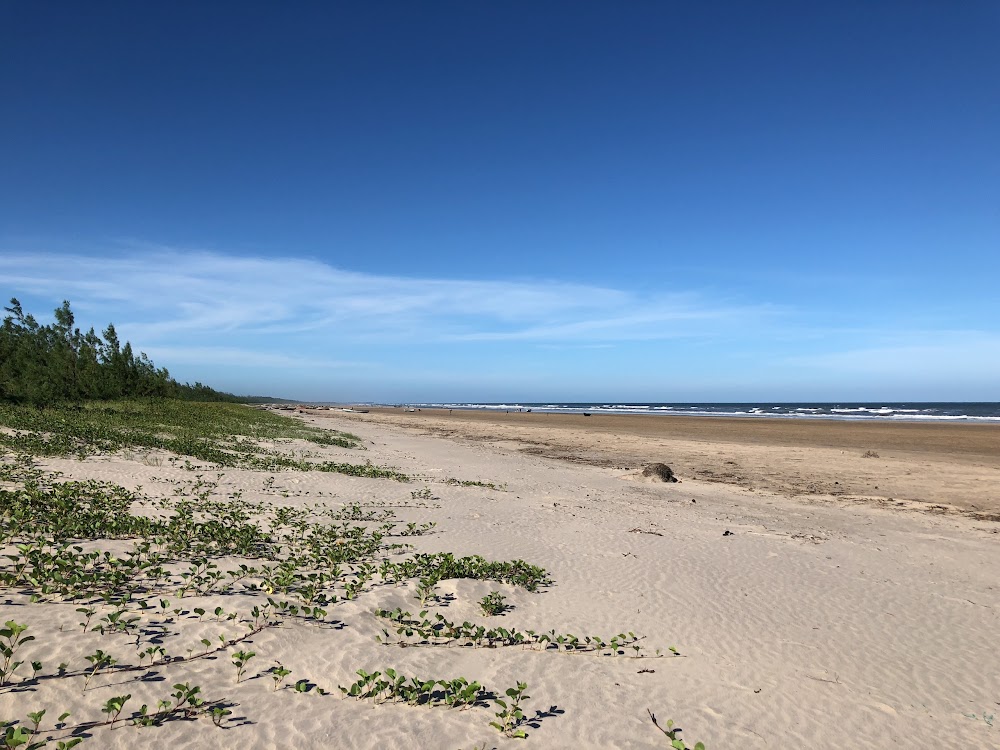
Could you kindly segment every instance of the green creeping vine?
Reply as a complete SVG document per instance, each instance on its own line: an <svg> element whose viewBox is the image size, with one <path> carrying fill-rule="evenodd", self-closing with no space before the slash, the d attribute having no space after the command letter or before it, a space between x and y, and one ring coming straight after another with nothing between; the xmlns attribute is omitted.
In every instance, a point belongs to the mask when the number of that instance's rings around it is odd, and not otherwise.
<svg viewBox="0 0 1000 750"><path fill-rule="evenodd" d="M7 564L0 563L0 585L32 589L35 600L82 598L100 594L104 600L129 600L133 594L171 593L181 597L219 593L239 582L245 590L298 595L304 605L321 607L338 600L331 589L341 583L347 598L356 598L377 571L367 560L405 548L383 541L394 533L395 523L384 523L377 528L322 523L323 515L336 515L319 507L294 514L237 501L157 501L157 508L171 515L156 517L131 515L131 507L150 504L143 496L117 487L89 483L79 514L73 500L81 497L78 486L69 491L51 474L45 474L22 462L0 464L7 479L23 482L21 487L0 490L0 538L14 545L14 552L5 556ZM72 539L139 538L125 555L89 550ZM211 558L225 555L263 558L275 564L259 567L240 563L236 569L222 570ZM107 632L127 631L133 622L121 612L101 624ZM85 630L96 613L92 607L80 607ZM188 570L170 568L179 558L189 560ZM401 569L391 569L395 581L406 573ZM319 521L306 520L311 513L319 513Z"/></svg>
<svg viewBox="0 0 1000 750"><path fill-rule="evenodd" d="M340 690L345 696L363 700L371 699L374 703L403 702L410 705L441 706L452 708L467 708L477 705L486 705L486 692L479 682L470 682L464 677L447 680L427 679L405 676L392 669L387 669L383 672L368 673L364 669L356 671L360 678L348 687L340 686Z"/></svg>
<svg viewBox="0 0 1000 750"><path fill-rule="evenodd" d="M38 738L40 733L38 729L47 710L43 709L36 712L27 713L27 718L31 725L30 729L25 726L17 727L16 722L0 721L0 727L3 727L0 737L1 748L22 748L22 750L39 750L47 746L47 740ZM56 750L68 750L83 742L82 738L75 738L67 741L59 741L56 745ZM62 731L65 727L64 720L71 714L66 711L59 717L56 728Z"/></svg>
<svg viewBox="0 0 1000 750"><path fill-rule="evenodd" d="M483 614L487 616L496 616L504 613L507 609L508 605L504 604L506 598L498 592L494 591L482 598L479 603L480 608Z"/></svg>
<svg viewBox="0 0 1000 750"><path fill-rule="evenodd" d="M294 453L264 448L259 441L304 440L316 445L363 449L359 437L306 425L295 419L245 407L239 404L186 402L164 399L150 399L90 403L78 408L50 406L42 410L0 403L0 425L14 432L0 431L0 445L21 453L45 456L75 456L82 459L92 455L139 449L165 451L223 467L234 467L268 471L287 470L333 472L362 477L409 481L409 477L396 470L372 465L330 461L313 463ZM187 461L186 468L196 468Z"/></svg>
<svg viewBox="0 0 1000 750"><path fill-rule="evenodd" d="M446 478L443 483L454 486L473 487L481 487L498 491L507 491L507 487L506 483L498 484L491 482L486 482L474 480L460 480L453 478Z"/></svg>
<svg viewBox="0 0 1000 750"><path fill-rule="evenodd" d="M108 714L110 723L110 729L114 730L114 724L120 715L125 705L131 698L131 694L113 697L107 700L104 707L102 708L102 712Z"/></svg>
<svg viewBox="0 0 1000 750"><path fill-rule="evenodd" d="M200 695L201 691L200 686L192 686L186 682L174 684L171 696L172 700L160 700L155 711L151 712L147 704L142 705L138 713L132 720L133 725L144 727L158 726L167 721L174 719L192 718L204 713L209 712L218 727L223 717L231 712L220 713L223 709L217 706L208 705Z"/></svg>
<svg viewBox="0 0 1000 750"><path fill-rule="evenodd" d="M83 689L85 693L93 677L103 669L110 669L117 663L117 659L113 658L102 650L98 649L95 653L84 657L86 661L90 662L91 668L87 674Z"/></svg>
<svg viewBox="0 0 1000 750"><path fill-rule="evenodd" d="M375 615L392 623L395 627L395 641L387 628L382 628L382 636L375 636L378 641L388 645L413 646L451 646L482 648L495 648L519 646L525 649L574 654L590 653L602 656L618 656L626 653L625 648L630 647L639 655L638 641L644 639L632 632L618 634L606 639L599 636L586 636L582 638L572 634L558 634L555 630L539 633L532 630L520 631L513 628L487 628L466 621L460 624L447 620L441 613L436 613L433 620L427 617L428 611L421 611L416 617L398 608L394 610L377 609ZM673 647L668 650L677 657L681 654Z"/></svg>
<svg viewBox="0 0 1000 750"><path fill-rule="evenodd" d="M0 722L0 726L4 726L3 732L0 736L0 748L24 750L41 750L48 747L48 742L44 740L35 740L38 734L36 722L33 730L20 726L15 726L11 723ZM69 750L83 742L83 738L73 738L65 741L57 741L55 746L56 750ZM29 714L29 719L36 715ZM43 709L39 714L45 714Z"/></svg>
<svg viewBox="0 0 1000 750"><path fill-rule="evenodd" d="M60 664L57 673L42 677L76 679L86 694L94 678L107 673L145 673L153 666L166 670L228 650L240 684L256 651L243 645L264 629L286 622L324 626L331 606L360 596L377 586L420 579L430 592L439 581L448 578L493 579L532 590L551 582L543 569L521 561L490 561L480 556L458 557L451 553L419 554L399 558L409 547L392 541L392 537L416 536L434 529L434 523L396 525L393 510L352 505L334 509L318 504L292 508L245 502L236 491L223 500L212 498L224 475L211 479L199 473L190 481L171 480L174 498L151 499L140 492L101 482L65 482L58 473L42 471L26 456L0 457L0 541L7 547L0 559L0 589L27 601L76 601L81 631L121 640L117 648L100 647L83 657L83 669ZM102 705L108 721L87 726L119 727L122 719L141 727L156 726L172 718L205 714L218 724L230 713L224 706L204 704L195 687L186 692L180 682L173 697L124 716L130 696L113 696ZM458 679L432 684L401 681L392 677L394 700L465 707L483 700L479 686ZM27 625L9 621L0 632L2 682L34 680L44 665L32 661L32 678L15 674L22 666L17 650L33 639ZM170 656L158 639L165 634L181 635L187 622L200 627L212 622L246 626L243 636L222 632L216 641L200 634L186 656ZM198 601L199 597L225 594L251 599L242 614ZM293 685L295 692L327 694L306 679ZM271 673L277 690L290 672L279 664ZM94 549L94 542L115 540L114 551ZM18 747L26 733L13 726L10 738ZM135 656L131 658L120 647L134 642Z"/></svg>
<svg viewBox="0 0 1000 750"><path fill-rule="evenodd" d="M221 721L232 712L215 703L208 704L200 696L201 687L179 682L173 686L172 700L160 700L155 711L151 711L146 703L131 717L130 724L140 727L158 726L172 719L189 719L204 714L211 717L216 726L221 726ZM39 726L47 710L42 710L27 715L32 728L14 726L16 722L0 722L0 726L5 727L4 734L0 736L0 748L18 748L22 750L40 750L47 747L51 738L40 739ZM65 733L83 730L91 731L99 726L107 726L113 730L131 696L131 694L109 698L100 710L109 717L104 722L90 722L68 727L64 722L71 714L67 712L60 715L53 730ZM84 741L82 737L56 741L55 750L69 750Z"/></svg>
<svg viewBox="0 0 1000 750"><path fill-rule="evenodd" d="M457 558L453 553L438 553L436 554L416 554L410 559L402 562L384 564L380 572L384 578L397 581L414 578L424 578L435 582L447 579L467 579L490 580L519 586L533 592L543 585L552 584L544 569L519 560L507 562L491 562L478 555Z"/></svg>
<svg viewBox="0 0 1000 750"><path fill-rule="evenodd" d="M0 424L28 436L34 436L54 449L60 445L75 445L84 449L87 455L95 453L113 453L126 448L144 448L172 450L170 442L217 444L234 443L245 453L259 452L261 440L275 443L297 439L320 445L364 450L360 438L351 434L314 427L293 418L235 404L184 401L151 398L87 402L78 406L50 405L43 409L0 403ZM44 455L58 455L47 451ZM183 455L183 451L171 451Z"/></svg>
<svg viewBox="0 0 1000 750"><path fill-rule="evenodd" d="M10 620L0 630L0 688L15 684L15 695L28 694L19 687L43 680L64 680L87 694L95 677L130 675L144 681L151 670L179 679L176 671L195 660L213 661L226 651L236 671L234 689L244 689L249 665L261 649L254 636L274 626L336 629L328 613L341 602L373 594L380 587L418 582L421 602L431 599L439 582L450 579L489 580L534 592L553 583L545 570L522 560L491 561L482 557L416 553L401 539L431 532L435 523L396 523L393 507L430 507L430 490L410 493L414 502L393 504L386 501L330 507L321 502L286 507L242 500L243 489L221 488L225 474L194 473L190 479L153 479L168 484L166 497L151 498L142 492L96 481L65 481L60 474L41 470L28 455L6 455L0 452L0 592L27 612L38 601L70 602L92 651L47 671L23 645L32 641L27 625ZM625 632L607 639L451 622L440 616L378 609L377 615L387 621L384 642L404 646L505 647L618 656L630 648L640 655L639 636ZM446 680L406 677L389 668L380 673L358 672L359 679L341 691L357 699L466 709L496 701L495 727L509 737L525 737L522 702L527 699L523 682L497 696L463 677ZM61 435L87 455L91 448L118 450L142 430L159 437L184 433L191 456L205 460L212 450L227 455L216 463L260 468L258 458L271 468L289 458L257 452L246 438L198 437L196 428L174 429L179 420L166 416L161 424L124 426L109 406L110 426L89 434L81 425L94 414L66 416L68 426L19 442L20 447L54 449ZM219 726L232 711L219 701L205 703L198 687L177 681L170 697L127 714L131 695L103 696L105 720L57 730L158 726L169 720L206 716ZM28 715L33 724L1 723L0 746L36 749L55 740L37 735L43 712ZM488 616L507 609L503 595L495 591L478 603ZM302 678L289 686L295 694L326 695L326 691ZM291 672L279 663L269 671L277 692ZM18 412L19 429L54 419L51 414L35 417ZM271 477L261 478L263 493L288 495ZM219 596L235 604L224 607L203 598ZM59 740L59 747L70 748L80 739ZM379 468L367 465L364 476L378 476ZM163 644L179 651L187 656L170 655Z"/></svg>

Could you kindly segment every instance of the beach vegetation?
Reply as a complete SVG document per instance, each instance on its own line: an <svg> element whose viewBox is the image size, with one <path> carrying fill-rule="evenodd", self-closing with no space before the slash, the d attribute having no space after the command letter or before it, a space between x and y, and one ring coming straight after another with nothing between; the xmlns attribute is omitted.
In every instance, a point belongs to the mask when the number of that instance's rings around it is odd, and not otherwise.
<svg viewBox="0 0 1000 750"><path fill-rule="evenodd" d="M497 719L489 724L506 736L512 738L526 738L527 734L521 726L526 722L521 703L529 698L525 691L527 687L526 683L518 682L515 687L509 688L504 692L505 698L495 698L494 702L500 709L495 715Z"/></svg>
<svg viewBox="0 0 1000 750"><path fill-rule="evenodd" d="M416 554L406 560L384 566L383 575L398 580L413 578L429 580L436 582L447 579L466 579L489 580L516 585L534 593L540 587L551 583L544 569L520 560L505 562L491 562L478 555L457 557L452 553L437 553L435 554Z"/></svg>
<svg viewBox="0 0 1000 750"><path fill-rule="evenodd" d="M415 597L419 602L422 607L426 606L429 600L436 600L436 593L437 581L434 577L419 578L415 592Z"/></svg>
<svg viewBox="0 0 1000 750"><path fill-rule="evenodd" d="M279 662L273 667L269 671L272 677L274 684L274 691L277 691L286 677L291 674L291 670L287 669Z"/></svg>
<svg viewBox="0 0 1000 750"><path fill-rule="evenodd" d="M502 614L507 610L509 606L504 603L506 599L500 592L494 591L482 598L479 603L480 608L483 614L487 616L494 616Z"/></svg>
<svg viewBox="0 0 1000 750"><path fill-rule="evenodd" d="M226 403L167 402L162 408L135 400L38 409L21 405L0 404L0 420L12 425L0 441L0 591L25 614L0 629L0 687L15 682L16 697L35 680L53 680L92 696L91 684L100 674L116 685L172 678L173 692L162 700L129 710L130 694L106 697L94 705L107 719L54 730L68 735L42 738L36 725L8 726L14 743L59 742L71 748L69 733L97 727L155 727L172 720L206 717L220 727L235 704L204 700L199 686L184 681L186 664L225 665L227 655L235 670L234 691L245 690L253 658L272 658L260 633L277 627L337 630L336 610L343 602L376 597L381 589L415 582L422 609L444 580L493 581L531 593L554 584L547 570L524 560L491 560L481 556L415 552L413 542L436 529L435 522L398 521L394 507L430 508L431 491L411 493L411 502L314 501L282 506L283 488L274 473L291 466L275 464L281 440L308 439L271 415ZM629 631L606 637L492 627L435 616L375 608L384 643L395 646L514 647L548 653L640 656L642 638ZM358 680L340 689L345 696L376 702L464 709L495 707L492 725L508 738L525 737L525 683L495 694L465 677L431 678L384 670L372 673L357 671ZM39 465L36 456L88 456L156 448L169 466L191 469L157 481L156 493L95 480L77 481ZM33 635L87 640L87 645L49 674L31 651ZM252 475L267 502L251 502L223 482L229 466L264 469L268 474ZM74 627L55 633L33 618L32 603L66 604ZM287 685L295 692L324 697L328 693L305 678L286 685L291 670L272 660L273 691ZM494 590L477 602L485 617L509 610L504 594ZM387 470L364 464L370 476ZM212 597L227 596L225 607Z"/></svg>
<svg viewBox="0 0 1000 750"><path fill-rule="evenodd" d="M464 677L448 679L431 679L416 677L408 677L391 668L370 673L362 669L357 670L358 680L348 686L339 686L344 696L364 700L371 700L375 703L400 702L410 705L439 706L450 708L467 708L478 705L486 705L487 692L479 682L470 682Z"/></svg>
<svg viewBox="0 0 1000 750"><path fill-rule="evenodd" d="M42 407L58 403L114 399L126 397L154 397L206 401L239 401L238 397L212 389L200 383L181 384L172 379L165 368L157 368L144 353L136 354L130 342L121 343L112 323L99 336L92 327L84 333L76 325L76 318L67 300L54 311L54 322L43 326L30 314L25 312L20 302L12 297L0 330L0 400Z"/></svg>
<svg viewBox="0 0 1000 750"><path fill-rule="evenodd" d="M988 727L992 728L996 720L996 713L987 713L985 710L981 716L974 713L968 714L962 714L966 717L977 721L982 720Z"/></svg>
<svg viewBox="0 0 1000 750"><path fill-rule="evenodd" d="M21 750L40 750L48 746L49 738L41 738L40 725L47 711L45 708L34 712L27 713L27 718L30 729L26 725L18 726L19 721L0 721L0 748L17 748ZM68 750L83 742L83 737L79 737L56 742L55 750ZM62 712L55 724L55 729L61 731L66 729L65 719L70 716L71 712Z"/></svg>
<svg viewBox="0 0 1000 750"><path fill-rule="evenodd" d="M2 659L2 666L0 666L0 686L6 685L10 678L23 663L23 661L14 661L15 655L25 643L34 640L34 636L24 634L28 627L27 625L19 624L12 620L8 620L0 631L0 659Z"/></svg>
<svg viewBox="0 0 1000 750"><path fill-rule="evenodd" d="M239 683L245 673L248 664L257 654L253 651L240 650L231 654L232 662L236 669L236 682Z"/></svg>
<svg viewBox="0 0 1000 750"><path fill-rule="evenodd" d="M625 654L627 648L632 648L638 658L641 648L635 648L643 638L633 632L621 633L610 637L582 636L550 630L543 632L500 627L490 628L467 621L460 623L449 620L439 613L429 619L427 609L415 615L398 608L394 610L378 609L375 616L386 621L388 626L375 638L385 645L414 646L449 646L479 648L519 647L528 650L575 654L589 653L600 656L620 656ZM680 656L676 649L670 648L672 655ZM389 632L394 628L396 638Z"/></svg>
<svg viewBox="0 0 1000 750"><path fill-rule="evenodd" d="M94 676L104 669L110 669L117 663L117 659L112 657L101 649L97 649L94 653L83 657L92 665L87 673L83 688L84 693Z"/></svg>
<svg viewBox="0 0 1000 750"><path fill-rule="evenodd" d="M146 465L162 465L162 451L173 455L168 459L194 471L200 468L191 459L213 466L274 470L324 471L363 477L407 480L401 472L364 463L307 460L313 452L262 447L261 440L274 444L302 440L318 446L364 449L358 436L312 427L292 418L242 406L240 398L202 385L177 384L165 369L157 369L144 353L136 356L129 342L122 345L112 324L100 335L75 328L75 317L67 301L55 311L55 322L43 326L13 298L0 329L0 428L0 446L35 456L74 456L82 460L90 455L119 453L133 460L138 454Z"/></svg>
<svg viewBox="0 0 1000 750"><path fill-rule="evenodd" d="M480 487L490 489L497 491L506 491L507 487L506 483L497 484L497 483L474 480L461 480L453 478L446 478L444 483L449 485L467 487Z"/></svg>
<svg viewBox="0 0 1000 750"><path fill-rule="evenodd" d="M670 743L670 747L676 750L689 750L689 747L680 736L681 728L676 726L673 720L667 720L665 726L661 726L658 722L655 715L650 709L646 710L655 728L665 736ZM690 750L705 750L705 745L701 742L697 742Z"/></svg>
<svg viewBox="0 0 1000 750"><path fill-rule="evenodd" d="M110 729L114 730L114 725L121 713L125 705L131 698L131 694L113 697L107 700L101 711L109 716Z"/></svg>
<svg viewBox="0 0 1000 750"><path fill-rule="evenodd" d="M56 678L80 679L85 694L96 676L109 672L146 674L151 665L170 669L229 649L239 685L258 650L244 645L264 629L291 622L326 624L329 608L341 600L357 598L377 584L416 580L431 588L445 578L495 579L532 590L550 581L545 570L524 561L491 561L479 556L458 557L451 553L412 554L393 538L420 535L434 524L395 524L393 510L354 505L331 509L320 503L297 508L250 503L238 496L217 499L221 474L214 478L201 474L174 486L173 498L149 498L141 492L102 482L76 482L40 468L28 454L8 454L0 464L0 539L9 551L0 560L0 589L31 602L80 601L74 609L83 633L133 639L136 656L132 659L99 647L82 658L88 664L80 670L61 663ZM136 726L155 726L172 717L208 712L196 688L178 682L171 700L162 701L155 710L145 704L131 718ZM183 632L185 622L204 625L210 621L245 625L244 635L220 633L216 641L199 635L197 650L189 647L187 656L170 656L158 641L166 634ZM33 639L28 624L10 620L0 632L0 662L7 682L22 665L18 650ZM435 687L445 705L466 706L479 689L450 679L448 688ZM258 597L243 613L205 605L198 598L218 594ZM108 726L117 727L127 699L119 695L104 703ZM276 690L289 672L279 664L272 672ZM296 692L310 692L314 685L303 679L295 683ZM94 544L111 542L117 544L115 553ZM41 662L32 663L33 676L43 668ZM406 701L416 703L411 683Z"/></svg>
<svg viewBox="0 0 1000 750"><path fill-rule="evenodd" d="M17 726L17 722L0 722L0 748L23 750L40 750L49 746L47 738L40 738L40 725L47 710L42 709L27 714L29 726ZM83 742L83 737L76 737L66 740L58 740L55 745L55 750L69 750ZM64 720L71 714L66 711L59 718L56 724L56 729L61 730L65 728Z"/></svg>
<svg viewBox="0 0 1000 750"><path fill-rule="evenodd" d="M83 458L141 450L166 452L168 463L196 472L219 467L245 468L263 471L315 471L339 473L362 477L408 481L408 477L399 471L376 466L369 462L311 461L294 452L280 449L281 441L300 440L320 444L336 441L341 448L361 449L360 440L348 433L339 433L312 427L292 418L229 403L203 403L164 399L130 399L108 402L89 402L82 405L55 405L40 409L0 402L0 435L0 445L24 455ZM276 447L264 447L261 442L267 442Z"/></svg>

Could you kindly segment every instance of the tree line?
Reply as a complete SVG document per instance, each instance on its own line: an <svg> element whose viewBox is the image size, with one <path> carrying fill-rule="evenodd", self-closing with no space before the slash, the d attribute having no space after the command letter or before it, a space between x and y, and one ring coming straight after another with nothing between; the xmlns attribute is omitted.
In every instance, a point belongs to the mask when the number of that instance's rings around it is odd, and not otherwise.
<svg viewBox="0 0 1000 750"><path fill-rule="evenodd" d="M67 300L55 312L55 321L43 326L31 315L24 312L19 300L12 298L0 330L0 401L31 404L39 406L69 401L104 400L128 397L158 397L205 401L241 401L237 396L217 391L200 383L182 385L171 378L166 368L159 368L143 353L136 355L129 342L121 343L112 323L99 336L92 327L86 333L75 327L75 317Z"/></svg>

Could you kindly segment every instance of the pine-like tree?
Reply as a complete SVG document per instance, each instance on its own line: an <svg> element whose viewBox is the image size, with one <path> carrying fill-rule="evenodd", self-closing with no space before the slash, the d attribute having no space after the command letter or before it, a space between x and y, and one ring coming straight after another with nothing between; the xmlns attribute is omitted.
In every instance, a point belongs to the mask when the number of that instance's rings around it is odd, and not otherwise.
<svg viewBox="0 0 1000 750"><path fill-rule="evenodd" d="M233 395L219 392L201 384L178 384L165 368L158 369L143 352L136 356L129 342L121 343L113 324L109 324L101 338L92 327L84 334L75 325L75 317L67 300L54 312L54 323L42 326L30 315L25 313L19 301L13 297L0 329L0 400L45 406L59 402L130 397L174 397L192 400L239 400Z"/></svg>

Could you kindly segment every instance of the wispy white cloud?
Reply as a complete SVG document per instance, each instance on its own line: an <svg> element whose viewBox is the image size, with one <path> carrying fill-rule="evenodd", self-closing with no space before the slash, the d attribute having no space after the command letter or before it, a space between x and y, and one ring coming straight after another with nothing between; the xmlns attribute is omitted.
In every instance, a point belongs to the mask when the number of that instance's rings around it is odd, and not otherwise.
<svg viewBox="0 0 1000 750"><path fill-rule="evenodd" d="M0 293L21 297L31 311L44 314L49 305L68 298L86 326L114 321L120 333L181 378L196 377L232 389L286 392L292 386L325 398L334 383L351 383L358 398L387 397L390 392L427 397L439 383L438 397L453 397L454 383L467 383L471 394L493 382L496 395L518 387L524 393L561 393L575 380L602 392L626 381L660 399L682 387L702 388L707 399L720 392L748 392L745 383L816 384L815 397L840 394L848 386L857 394L871 393L876 382L894 394L899 384L916 384L910 392L945 397L957 387L968 397L993 397L1000 364L1000 330L923 330L934 324L880 318L869 327L848 310L795 310L768 303L748 303L675 287L663 293L543 280L408 278L390 274L360 273L309 258L261 258L215 252L135 244L102 255L28 252L0 244ZM612 346L627 356L610 356L601 351Z"/></svg>
<svg viewBox="0 0 1000 750"><path fill-rule="evenodd" d="M106 256L23 253L7 250L0 258L0 273L14 290L21 289L40 296L65 297L93 308L114 308L132 335L150 344L171 342L182 336L279 336L316 332L340 340L431 342L511 341L600 343L611 341L717 335L735 332L776 312L765 306L738 306L683 292L645 297L622 289L547 281L419 279L347 271L316 260L297 258L256 258L143 245L130 253Z"/></svg>
<svg viewBox="0 0 1000 750"><path fill-rule="evenodd" d="M651 300L642 305L634 305L622 310L609 310L604 317L591 317L563 322L549 322L508 331L483 331L453 335L454 340L477 341L537 341L611 340L616 341L670 339L728 333L733 334L744 331L765 319L779 317L781 312L768 305L707 307L700 299L678 296L668 300Z"/></svg>

